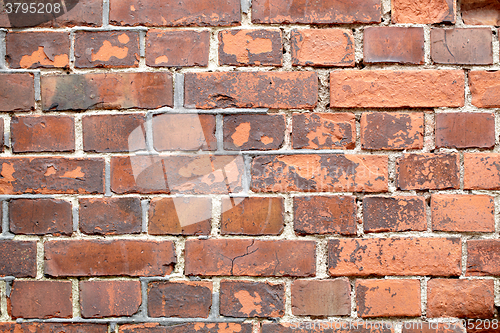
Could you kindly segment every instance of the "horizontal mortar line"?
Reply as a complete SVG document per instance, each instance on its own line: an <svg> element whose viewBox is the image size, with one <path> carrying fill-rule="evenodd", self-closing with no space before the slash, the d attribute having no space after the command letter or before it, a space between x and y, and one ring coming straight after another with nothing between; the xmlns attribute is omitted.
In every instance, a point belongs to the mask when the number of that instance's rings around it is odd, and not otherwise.
<svg viewBox="0 0 500 333"><path fill-rule="evenodd" d="M161 114L183 113L194 114L198 113L203 114L213 114L236 113L267 113L269 109L265 108L233 108L211 109L206 109L186 108L182 107L180 108L162 108L154 110L149 110L148 112L154 114L152 115Z"/></svg>
<svg viewBox="0 0 500 333"><path fill-rule="evenodd" d="M157 318L147 317L130 317L128 318L91 318L87 319L83 318L60 318L38 319L18 319L16 323L115 323L128 324L143 323L163 323L168 324L170 323L187 324L195 322L220 323L243 323L247 318L220 317L216 318L173 318L161 317Z"/></svg>
<svg viewBox="0 0 500 333"><path fill-rule="evenodd" d="M192 151L192 153L175 151L170 152L162 151L163 152L152 151L138 152L134 155L113 154L111 157L117 157L121 156L125 157L144 156L162 157L177 156L223 156L228 155L235 156L239 155L243 156L248 155L256 156L263 155L281 155L312 154L316 155L331 154L349 155L349 152L344 150L312 150L303 149L299 150L283 150L261 151L257 150L253 151L249 150L243 151ZM361 154L353 154L351 155L357 155L386 156L385 154L371 154L367 153ZM44 156L42 157L51 157L56 155ZM92 156L93 159L100 156ZM72 155L64 155L69 157ZM31 157L37 157L35 156L30 156Z"/></svg>

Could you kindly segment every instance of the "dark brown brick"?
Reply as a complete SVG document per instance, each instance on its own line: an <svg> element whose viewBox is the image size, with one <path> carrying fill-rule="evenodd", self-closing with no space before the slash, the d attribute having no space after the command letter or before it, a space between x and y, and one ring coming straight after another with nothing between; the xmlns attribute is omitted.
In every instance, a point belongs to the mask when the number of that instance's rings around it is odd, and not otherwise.
<svg viewBox="0 0 500 333"><path fill-rule="evenodd" d="M130 316L134 314L138 311L142 301L141 294L141 286L139 281L79 281L80 297L80 304L81 314L83 318L94 318L113 317Z"/></svg>
<svg viewBox="0 0 500 333"><path fill-rule="evenodd" d="M388 328L385 322L367 322L365 323L361 320L337 320L333 321L321 320L315 321L297 321L290 323L284 323L280 324L274 323L264 323L262 326L262 333L292 333L296 332L305 333L329 333L342 331L345 333L394 333L394 325Z"/></svg>
<svg viewBox="0 0 500 333"><path fill-rule="evenodd" d="M199 108L204 109L233 107L242 108L260 108L258 107L289 109L290 108L311 109L315 107L318 99L318 78L316 72L214 72L210 73L185 73L185 106L189 108Z"/></svg>
<svg viewBox="0 0 500 333"><path fill-rule="evenodd" d="M41 323L33 322L27 323L23 323L5 322L0 324L0 331L5 332L14 333L30 333L37 332L43 333L47 332L70 333L79 333L83 332L88 333L108 333L108 328L107 324L76 323L53 323L49 322Z"/></svg>
<svg viewBox="0 0 500 333"><path fill-rule="evenodd" d="M36 318L40 319L53 318L72 318L72 285L71 281L20 281L16 280L13 284L11 293L8 299L8 303L9 313L13 319L18 318Z"/></svg>
<svg viewBox="0 0 500 333"><path fill-rule="evenodd" d="M29 152L72 152L75 148L75 129L74 118L71 116L46 116L35 115L31 116L13 116L10 124L12 149L14 153Z"/></svg>
<svg viewBox="0 0 500 333"><path fill-rule="evenodd" d="M467 240L467 268L466 275L471 276L500 275L500 240L494 239L483 239L479 240Z"/></svg>
<svg viewBox="0 0 500 333"><path fill-rule="evenodd" d="M145 136L145 118L144 114L121 114L119 115L91 115L82 117L83 139L83 150L93 152L130 152L146 149Z"/></svg>
<svg viewBox="0 0 500 333"><path fill-rule="evenodd" d="M225 30L219 32L219 65L233 65L237 66L246 65L269 66L282 66L282 41L281 30L277 29L246 29L244 30Z"/></svg>
<svg viewBox="0 0 500 333"><path fill-rule="evenodd" d="M461 15L463 20L465 24L470 25L485 25L500 26L500 4L495 0L461 0Z"/></svg>
<svg viewBox="0 0 500 333"><path fill-rule="evenodd" d="M155 318L162 317L201 318L208 318L212 302L212 282L190 282L151 282L148 286L148 315Z"/></svg>
<svg viewBox="0 0 500 333"><path fill-rule="evenodd" d="M363 48L363 61L366 63L391 63L414 64L424 64L424 32L422 27L367 27L364 29Z"/></svg>
<svg viewBox="0 0 500 333"><path fill-rule="evenodd" d="M145 54L147 66L156 67L173 67L208 66L209 53L210 35L209 31L177 30L173 31L157 30L153 29L147 31L146 38L146 45Z"/></svg>
<svg viewBox="0 0 500 333"><path fill-rule="evenodd" d="M172 74L163 72L139 72L135 73L99 73L41 76L42 106L44 111L103 109L127 109L132 108L153 109L173 105ZM2 105L0 99L0 110Z"/></svg>
<svg viewBox="0 0 500 333"><path fill-rule="evenodd" d="M492 46L492 32L490 28L477 28L449 29L433 28L431 31L431 57L434 63L449 64L468 64L485 65L493 63Z"/></svg>
<svg viewBox="0 0 500 333"><path fill-rule="evenodd" d="M456 0L393 0L391 3L391 11L392 23L411 23L418 24L441 23L455 23L456 7ZM421 10L424 6L427 10Z"/></svg>
<svg viewBox="0 0 500 333"><path fill-rule="evenodd" d="M397 160L397 186L402 190L410 190L415 189L419 190L432 189L458 189L460 185L459 182L459 159L458 154L406 154Z"/></svg>
<svg viewBox="0 0 500 333"><path fill-rule="evenodd" d="M37 255L36 242L32 241L20 241L0 240L0 276L29 277L36 277L36 257Z"/></svg>
<svg viewBox="0 0 500 333"><path fill-rule="evenodd" d="M495 115L492 113L468 113L460 112L458 113L436 113L435 118L436 130L435 134L436 138L436 147L457 148L492 148L495 143Z"/></svg>
<svg viewBox="0 0 500 333"><path fill-rule="evenodd" d="M2 118L0 118L0 153L3 153L5 148L4 137L4 119Z"/></svg>
<svg viewBox="0 0 500 333"><path fill-rule="evenodd" d="M187 323L170 326L163 326L158 323L132 324L120 325L119 329L119 333L183 333L199 331L205 333L221 333L225 332L230 333L234 332L243 333L252 333L252 323L210 323L202 322L198 323Z"/></svg>
<svg viewBox="0 0 500 333"><path fill-rule="evenodd" d="M32 74L26 73L16 73L14 74L0 73L0 111L29 111L33 110L35 105L34 84L34 78Z"/></svg>
<svg viewBox="0 0 500 333"><path fill-rule="evenodd" d="M292 143L294 149L354 149L356 140L356 122L355 115L351 113L294 113L292 120Z"/></svg>
<svg viewBox="0 0 500 333"><path fill-rule="evenodd" d="M285 131L285 120L283 115L267 115L230 115L224 116L223 134L224 149L231 150L260 150L279 149L283 143Z"/></svg>
<svg viewBox="0 0 500 333"><path fill-rule="evenodd" d="M469 85L472 96L472 104L480 108L496 108L500 107L500 95L498 90L498 86L500 79L500 71L470 71L469 74Z"/></svg>
<svg viewBox="0 0 500 333"><path fill-rule="evenodd" d="M69 67L70 40L68 32L25 32L9 32L6 36L6 59L10 68L62 68Z"/></svg>
<svg viewBox="0 0 500 333"><path fill-rule="evenodd" d="M500 189L500 154L496 153L464 153L464 189L486 189L495 190Z"/></svg>
<svg viewBox="0 0 500 333"><path fill-rule="evenodd" d="M172 272L176 259L173 242L169 241L125 240L52 240L44 243L45 249L45 274L55 277L64 276L163 276Z"/></svg>
<svg viewBox="0 0 500 333"><path fill-rule="evenodd" d="M356 201L354 196L308 196L306 197L294 197L294 228L296 233L301 234L331 234L356 235Z"/></svg>
<svg viewBox="0 0 500 333"><path fill-rule="evenodd" d="M72 218L72 204L64 200L52 199L15 199L10 201L9 206L9 215L10 231L15 234L34 235L44 235L48 234L59 235L71 235L73 231Z"/></svg>
<svg viewBox="0 0 500 333"><path fill-rule="evenodd" d="M426 208L424 197L408 196L397 196L395 197L365 197L363 200L363 220L365 232L379 232L418 231L427 231Z"/></svg>
<svg viewBox="0 0 500 333"><path fill-rule="evenodd" d="M335 316L350 315L351 309L350 284L348 278L340 278L331 280L294 280L291 286L291 297L292 313L297 316Z"/></svg>
<svg viewBox="0 0 500 333"><path fill-rule="evenodd" d="M271 317L275 318L284 316L285 297L284 284L278 284L250 281L233 281L223 280L220 284L220 314L224 316L241 318L260 317Z"/></svg>
<svg viewBox="0 0 500 333"><path fill-rule="evenodd" d="M140 198L107 198L79 198L79 219L81 232L87 234L107 235L118 234L135 234L141 232L142 220L142 212Z"/></svg>

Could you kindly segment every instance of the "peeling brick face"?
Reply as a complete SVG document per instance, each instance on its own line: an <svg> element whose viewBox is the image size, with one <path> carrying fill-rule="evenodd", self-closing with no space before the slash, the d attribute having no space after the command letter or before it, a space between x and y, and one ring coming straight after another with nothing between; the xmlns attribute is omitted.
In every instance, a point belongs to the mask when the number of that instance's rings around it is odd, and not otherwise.
<svg viewBox="0 0 500 333"><path fill-rule="evenodd" d="M456 6L456 2L453 0L395 0L391 2L392 20L393 23L415 23L419 24L438 23L455 23ZM422 10L424 8L427 10Z"/></svg>
<svg viewBox="0 0 500 333"><path fill-rule="evenodd" d="M457 154L407 154L398 160L397 172L398 176L398 187L402 190L407 190L416 189L420 190L427 189L457 189L459 186L459 180L458 176L459 170L459 162Z"/></svg>
<svg viewBox="0 0 500 333"><path fill-rule="evenodd" d="M284 141L285 123L285 118L281 115L229 115L224 117L224 148L228 150L263 150L276 149L280 148Z"/></svg>

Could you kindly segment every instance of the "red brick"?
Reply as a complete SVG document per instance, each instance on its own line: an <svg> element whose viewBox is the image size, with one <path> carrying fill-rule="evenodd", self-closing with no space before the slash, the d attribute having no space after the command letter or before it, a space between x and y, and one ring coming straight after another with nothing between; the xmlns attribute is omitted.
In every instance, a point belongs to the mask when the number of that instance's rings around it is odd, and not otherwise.
<svg viewBox="0 0 500 333"><path fill-rule="evenodd" d="M10 231L15 234L34 235L44 235L48 234L59 235L71 235L73 231L72 218L72 204L64 200L52 199L15 199L10 201L9 206L9 215Z"/></svg>
<svg viewBox="0 0 500 333"><path fill-rule="evenodd" d="M353 67L355 64L355 57L354 38L352 30L348 29L327 29L323 30L313 29L292 29L290 39L292 65L299 66L324 66L328 67L339 66L346 66Z"/></svg>
<svg viewBox="0 0 500 333"><path fill-rule="evenodd" d="M0 160L1 166L0 174L4 177L0 179L0 193L5 194L21 194L30 193L53 194L57 193L62 194L85 194L104 193L104 160L100 159L86 158L38 157L20 157L16 158L4 158Z"/></svg>
<svg viewBox="0 0 500 333"><path fill-rule="evenodd" d="M284 284L278 284L250 281L235 281L223 280L220 284L220 313L222 316L242 318L257 317L271 317L275 318L284 316L285 298Z"/></svg>
<svg viewBox="0 0 500 333"><path fill-rule="evenodd" d="M136 234L141 232L142 220L142 212L140 199L128 197L122 198L79 198L79 219L81 232L87 234L107 235L118 234Z"/></svg>
<svg viewBox="0 0 500 333"><path fill-rule="evenodd" d="M73 116L44 116L34 115L32 116L16 116L12 117L10 126L11 134L11 139L12 149L14 153L27 152L73 152L75 148L75 126Z"/></svg>
<svg viewBox="0 0 500 333"><path fill-rule="evenodd" d="M411 323L409 322L402 326L402 333L465 333L465 328L463 327L461 322L446 323L430 322L432 323L420 322L415 322ZM483 331L483 333L489 333L484 331Z"/></svg>
<svg viewBox="0 0 500 333"><path fill-rule="evenodd" d="M194 151L203 150L209 150L213 151L217 149L217 140L215 136L216 126L215 116L207 114L161 114L153 116L152 121L154 148L159 151L180 150L190 150Z"/></svg>
<svg viewBox="0 0 500 333"><path fill-rule="evenodd" d="M287 109L293 108L310 109L315 108L318 97L318 78L316 72L214 72L210 73L185 73L185 106L189 108L199 108L203 109L235 107L242 108L257 108L261 107Z"/></svg>
<svg viewBox="0 0 500 333"><path fill-rule="evenodd" d="M485 25L500 26L500 3L494 0L461 0L461 16L465 24L470 25Z"/></svg>
<svg viewBox="0 0 500 333"><path fill-rule="evenodd" d="M204 322L202 323L195 323L187 323L170 326L163 326L158 323L132 324L120 325L119 329L119 333L183 333L199 331L205 333L221 333L225 332L230 333L234 332L243 333L252 333L252 323L209 323Z"/></svg>
<svg viewBox="0 0 500 333"><path fill-rule="evenodd" d="M146 46L145 53L147 66L156 67L177 67L200 66L207 66L209 57L210 31L204 31L180 30L170 31L152 29L147 31L146 38Z"/></svg>
<svg viewBox="0 0 500 333"><path fill-rule="evenodd" d="M321 24L344 23L376 23L381 22L381 2L378 0L353 0L348 3L341 0L329 0L313 2L294 2L293 4L286 0L275 0L271 1L265 0L255 0L252 4L252 23L314 23Z"/></svg>
<svg viewBox="0 0 500 333"><path fill-rule="evenodd" d="M464 105L464 73L460 70L406 70L402 71L386 70L347 70L343 71L335 71L330 74L330 107L353 108L369 108L373 107L380 108L390 107L394 108L407 107L458 107Z"/></svg>
<svg viewBox="0 0 500 333"><path fill-rule="evenodd" d="M226 235L280 235L284 227L283 215L284 211L283 204L283 199L280 197L260 197L232 198L222 198L221 234Z"/></svg>
<svg viewBox="0 0 500 333"><path fill-rule="evenodd" d="M3 153L4 151L4 145L5 147L4 140L4 119L2 118L0 118L0 153Z"/></svg>
<svg viewBox="0 0 500 333"><path fill-rule="evenodd" d="M34 78L32 74L26 73L16 73L14 74L0 73L0 111L29 111L33 110L35 105L34 86Z"/></svg>
<svg viewBox="0 0 500 333"><path fill-rule="evenodd" d="M116 25L123 25L168 26L224 26L239 25L241 20L240 7L240 2L236 0L214 0L207 2L202 2L195 0L185 0L181 2L172 0L165 1L157 0L137 0L129 1L125 6L121 0L111 0L109 5L110 7L110 23Z"/></svg>
<svg viewBox="0 0 500 333"><path fill-rule="evenodd" d="M292 138L292 144L294 149L354 149L356 140L356 122L355 115L351 113L294 113L292 120L293 125L291 134Z"/></svg>
<svg viewBox="0 0 500 333"><path fill-rule="evenodd" d="M45 274L55 277L64 276L163 276L172 272L176 259L173 242L169 241L125 240L52 240L44 243L45 249Z"/></svg>
<svg viewBox="0 0 500 333"><path fill-rule="evenodd" d="M363 60L366 63L391 63L414 64L424 64L424 32L422 27L367 27L364 29Z"/></svg>
<svg viewBox="0 0 500 333"><path fill-rule="evenodd" d="M80 304L81 314L83 318L96 318L111 317L130 316L134 314L138 311L142 301L141 294L141 287L139 281L116 281L79 281L80 295Z"/></svg>
<svg viewBox="0 0 500 333"><path fill-rule="evenodd" d="M390 326L383 322L364 322L360 320L355 321L353 320L338 320L332 321L323 320L321 321L297 321L290 323L284 323L280 324L274 323L264 323L262 326L262 333L329 333L334 332L357 333L394 333L394 323Z"/></svg>
<svg viewBox="0 0 500 333"><path fill-rule="evenodd" d="M486 189L495 190L500 189L500 170L496 167L500 165L500 154L496 153L464 153L464 189Z"/></svg>
<svg viewBox="0 0 500 333"><path fill-rule="evenodd" d="M396 113L371 112L362 114L360 123L361 129L361 144L363 149L386 150L421 149L423 147L424 125L424 117L423 113Z"/></svg>
<svg viewBox="0 0 500 333"><path fill-rule="evenodd" d="M8 299L8 307L9 313L13 319L18 318L37 318L41 319L52 318L72 318L72 285L71 281L20 281L16 280L13 284L11 293Z"/></svg>
<svg viewBox="0 0 500 333"><path fill-rule="evenodd" d="M149 222L148 233L154 235L209 235L211 228L211 218L212 214L211 199L207 197L175 197L173 198L153 198L150 203L149 214Z"/></svg>
<svg viewBox="0 0 500 333"><path fill-rule="evenodd" d="M431 201L432 219L433 231L439 231L462 232L495 232L494 204L493 197L485 195L464 195L442 194L433 194Z"/></svg>
<svg viewBox="0 0 500 333"><path fill-rule="evenodd" d="M294 228L296 233L301 234L331 234L356 235L356 199L352 196L308 196L306 197L294 197Z"/></svg>
<svg viewBox="0 0 500 333"><path fill-rule="evenodd" d="M412 317L421 316L420 281L415 279L395 280L366 280L358 279L356 282L356 292L357 312L362 318L377 317Z"/></svg>
<svg viewBox="0 0 500 333"><path fill-rule="evenodd" d="M455 23L456 8L456 4L455 0L395 0L391 2L392 23L413 23L418 24L441 23ZM423 7L427 10L422 10Z"/></svg>
<svg viewBox="0 0 500 333"><path fill-rule="evenodd" d="M500 275L500 240L494 239L483 239L479 240L467 240L467 268L466 275L471 276L477 275L481 276L488 275Z"/></svg>
<svg viewBox="0 0 500 333"><path fill-rule="evenodd" d="M6 36L6 59L10 68L65 68L69 67L70 38L68 32L26 32L9 32Z"/></svg>
<svg viewBox="0 0 500 333"><path fill-rule="evenodd" d="M291 297L292 313L297 316L333 316L350 315L351 309L350 284L348 278L341 278L330 280L296 280L291 283Z"/></svg>
<svg viewBox="0 0 500 333"><path fill-rule="evenodd" d="M130 152L146 149L145 136L145 118L144 114L121 114L117 115L91 115L82 117L83 139L83 147L84 151L95 152Z"/></svg>
<svg viewBox="0 0 500 333"><path fill-rule="evenodd" d="M49 322L39 323L35 322L25 323L5 322L0 324L0 331L5 332L14 333L34 333L32 332L41 333L57 332L60 333L79 333L83 332L88 333L108 333L107 324L78 323L53 323Z"/></svg>
<svg viewBox="0 0 500 333"><path fill-rule="evenodd" d="M461 275L461 241L457 238L375 238L371 239L329 239L329 273L333 276L375 276L398 275L402 276L411 275L456 276Z"/></svg>
<svg viewBox="0 0 500 333"><path fill-rule="evenodd" d="M154 109L166 106L173 106L172 74L163 72L138 72L136 73L99 73L41 76L42 107L44 111L103 109L127 109L131 108Z"/></svg>
<svg viewBox="0 0 500 333"><path fill-rule="evenodd" d="M185 275L194 275L216 276L220 275L233 276L314 276L316 271L315 248L315 242L311 241L272 240L240 239L213 239L207 240L187 239L185 247Z"/></svg>
<svg viewBox="0 0 500 333"><path fill-rule="evenodd" d="M495 143L495 115L492 113L467 113L459 112L457 113L438 113L435 115L436 127L436 147L457 148L492 148Z"/></svg>
<svg viewBox="0 0 500 333"><path fill-rule="evenodd" d="M148 288L148 315L155 318L162 317L201 318L208 318L212 302L212 282L180 282L150 282Z"/></svg>
<svg viewBox="0 0 500 333"><path fill-rule="evenodd" d="M459 158L458 154L434 154L428 153L426 154L406 154L397 160L397 186L402 190L410 190L415 189L419 190L432 189L458 189L460 185L459 182Z"/></svg>
<svg viewBox="0 0 500 333"><path fill-rule="evenodd" d="M412 231L423 231L427 230L426 208L424 197L410 196L396 196L394 197L365 197L363 200L363 220L365 232L389 232Z"/></svg>
<svg viewBox="0 0 500 333"><path fill-rule="evenodd" d="M252 167L252 178L251 189L256 192L279 192L302 191L311 192L315 191L376 192L387 192L388 184L387 156L379 155L350 155L332 154L304 155L295 155L262 156L253 158Z"/></svg>
<svg viewBox="0 0 500 333"><path fill-rule="evenodd" d="M219 65L232 65L239 66L243 65L278 66L282 65L282 37L280 29L245 29L243 30L225 30L219 32Z"/></svg>
<svg viewBox="0 0 500 333"><path fill-rule="evenodd" d="M470 318L492 318L494 315L494 283L493 279L487 280L444 279L431 279L427 284L428 291L427 302L427 317L447 317Z"/></svg>
<svg viewBox="0 0 500 333"><path fill-rule="evenodd" d="M472 96L472 105L482 108L496 108L500 107L500 94L497 89L500 81L500 71L470 71L469 74L469 85Z"/></svg>
<svg viewBox="0 0 500 333"><path fill-rule="evenodd" d="M245 115L230 115L224 116L223 135L224 149L229 150L260 150L279 149L283 143L285 130L285 120L283 115Z"/></svg>
<svg viewBox="0 0 500 333"><path fill-rule="evenodd" d="M431 31L431 57L434 63L449 64L466 64L487 65L493 63L492 46L492 32L490 28L476 28L454 29L449 29L433 28Z"/></svg>
<svg viewBox="0 0 500 333"><path fill-rule="evenodd" d="M32 241L22 241L0 240L0 276L29 277L36 277L36 257L37 255L36 242Z"/></svg>

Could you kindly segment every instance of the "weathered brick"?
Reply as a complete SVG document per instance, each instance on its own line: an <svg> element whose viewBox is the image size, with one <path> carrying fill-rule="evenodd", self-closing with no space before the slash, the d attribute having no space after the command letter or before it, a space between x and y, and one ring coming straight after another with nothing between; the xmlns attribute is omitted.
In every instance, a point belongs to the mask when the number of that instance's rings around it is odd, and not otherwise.
<svg viewBox="0 0 500 333"><path fill-rule="evenodd" d="M438 317L479 318L492 318L494 315L494 282L492 279L486 280L445 279L432 279L427 282L427 317Z"/></svg>
<svg viewBox="0 0 500 333"><path fill-rule="evenodd" d="M342 331L346 333L394 333L394 325L388 327L381 322L376 323L372 322L363 322L360 320L355 321L353 320L331 321L323 320L321 321L305 321L301 322L297 321L290 323L284 323L280 324L274 323L264 323L262 326L262 333L327 333Z"/></svg>
<svg viewBox="0 0 500 333"><path fill-rule="evenodd" d="M32 235L44 235L48 234L59 235L71 235L73 231L72 218L72 207L71 203L64 200L54 199L15 199L10 201L9 206L9 221L10 231L15 234Z"/></svg>
<svg viewBox="0 0 500 333"><path fill-rule="evenodd" d="M410 196L396 196L394 197L365 197L363 200L363 220L365 232L380 232L419 231L427 231L426 208L424 197Z"/></svg>
<svg viewBox="0 0 500 333"><path fill-rule="evenodd" d="M291 283L291 296L292 314L299 316L303 315L310 316L333 316L350 315L351 309L350 284L348 278L341 278L330 280L296 280Z"/></svg>
<svg viewBox="0 0 500 333"><path fill-rule="evenodd" d="M33 110L35 105L34 84L34 78L32 74L26 73L0 73L0 111L29 111Z"/></svg>
<svg viewBox="0 0 500 333"><path fill-rule="evenodd" d="M52 240L44 243L45 249L45 274L56 277L63 276L163 276L172 272L176 259L173 242L169 241L127 240Z"/></svg>
<svg viewBox="0 0 500 333"><path fill-rule="evenodd" d="M431 198L432 224L434 231L467 232L495 232L494 203L493 197L486 195L481 195L477 194L473 195L434 194Z"/></svg>
<svg viewBox="0 0 500 333"><path fill-rule="evenodd" d="M391 2L391 15L393 23L413 23L418 24L441 23L455 23L456 7L456 0L395 0Z"/></svg>
<svg viewBox="0 0 500 333"><path fill-rule="evenodd" d="M6 36L6 59L10 68L64 68L69 67L70 40L68 32L9 32Z"/></svg>
<svg viewBox="0 0 500 333"><path fill-rule="evenodd" d="M252 333L252 323L205 323L207 322L199 323L194 322L192 323L187 323L170 326L163 326L158 323L132 324L120 325L119 329L119 333L183 333L199 331L205 333L220 333L225 332Z"/></svg>
<svg viewBox="0 0 500 333"><path fill-rule="evenodd" d="M388 158L382 155L361 155L320 154L316 155L283 155L254 157L252 164L252 178L251 189L257 192L322 191L371 192L385 192L388 188L388 172L387 168Z"/></svg>
<svg viewBox="0 0 500 333"><path fill-rule="evenodd" d="M194 318L208 318L212 302L212 282L165 282L151 282L148 286L148 315L151 317L171 317Z"/></svg>
<svg viewBox="0 0 500 333"><path fill-rule="evenodd" d="M230 115L224 116L223 135L224 149L231 150L260 150L279 149L283 143L285 131L285 122L284 115L267 115Z"/></svg>
<svg viewBox="0 0 500 333"><path fill-rule="evenodd" d="M240 7L240 2L236 0L213 0L209 2L202 2L195 0L185 0L181 2L172 0L165 1L157 0L133 0L128 2L124 5L121 0L111 0L109 5L110 9L109 19L111 24L121 25L169 26L226 26L239 25L241 20Z"/></svg>
<svg viewBox="0 0 500 333"><path fill-rule="evenodd" d="M36 242L32 241L22 241L0 240L0 276L29 277L36 277L36 257L37 255Z"/></svg>
<svg viewBox="0 0 500 333"><path fill-rule="evenodd" d="M466 275L472 276L477 275L481 276L486 275L500 275L500 240L492 239L483 239L479 240L467 240L467 268Z"/></svg>
<svg viewBox="0 0 500 333"><path fill-rule="evenodd" d="M486 189L495 190L500 189L500 169L497 167L500 166L500 154L496 153L464 153L464 189Z"/></svg>
<svg viewBox="0 0 500 333"><path fill-rule="evenodd" d="M492 113L470 113L458 112L456 113L437 113L435 116L435 127L436 147L457 148L492 148L495 143L495 115Z"/></svg>
<svg viewBox="0 0 500 333"><path fill-rule="evenodd" d="M292 29L290 39L292 65L299 66L328 66L326 67L340 66L353 67L355 64L355 55L354 38L352 30L348 29L325 29L321 30L315 29Z"/></svg>
<svg viewBox="0 0 500 333"><path fill-rule="evenodd" d="M10 123L12 151L15 153L28 152L72 152L75 148L75 129L74 118L71 116L57 116L34 115L30 116L13 116Z"/></svg>
<svg viewBox="0 0 500 333"><path fill-rule="evenodd" d="M263 282L247 281L233 281L223 280L220 284L220 314L224 316L241 318L258 317L271 317L275 318L284 316L285 298L284 284L276 284Z"/></svg>
<svg viewBox="0 0 500 333"><path fill-rule="evenodd" d="M306 197L294 197L294 228L296 233L301 234L331 234L356 235L356 199L352 196L308 196Z"/></svg>
<svg viewBox="0 0 500 333"><path fill-rule="evenodd" d="M402 107L458 107L464 105L464 73L460 70L406 70L402 71L386 70L346 70L344 71L335 71L330 74L330 107L354 108L387 107L397 108Z"/></svg>
<svg viewBox="0 0 500 333"><path fill-rule="evenodd" d="M35 322L25 323L5 322L0 324L0 331L5 332L14 333L30 333L37 332L43 333L47 332L70 333L79 333L83 332L88 333L108 333L108 328L107 324L78 323L59 323L45 322L41 323Z"/></svg>
<svg viewBox="0 0 500 333"><path fill-rule="evenodd" d="M497 89L500 81L500 71L470 71L469 74L469 85L472 97L472 105L482 108L496 108L500 107L500 94Z"/></svg>
<svg viewBox="0 0 500 333"><path fill-rule="evenodd" d="M0 161L1 165L0 172L3 178L0 178L0 193L5 194L19 194L32 193L53 194L57 193L64 194L85 194L104 193L104 160L96 158L31 157L3 158Z"/></svg>
<svg viewBox="0 0 500 333"><path fill-rule="evenodd" d="M363 149L399 150L408 149L420 149L423 147L424 125L424 113L396 113L374 112L362 113L360 122L361 130L361 144Z"/></svg>
<svg viewBox="0 0 500 333"><path fill-rule="evenodd" d="M5 139L4 134L4 119L2 118L0 118L0 153L3 153L4 151L5 146L4 139Z"/></svg>
<svg viewBox="0 0 500 333"><path fill-rule="evenodd" d="M185 106L189 108L199 108L203 109L235 107L242 108L255 108L262 107L287 109L291 108L310 109L315 108L318 97L318 78L316 72L214 72L210 73L185 73Z"/></svg>
<svg viewBox="0 0 500 333"><path fill-rule="evenodd" d="M80 304L81 314L83 318L94 318L113 317L130 316L134 314L138 311L142 301L141 296L141 287L139 281L79 281L80 297Z"/></svg>
<svg viewBox="0 0 500 333"><path fill-rule="evenodd" d="M402 329L402 333L465 333L466 331L461 322L446 323L430 322L432 323L422 322L414 322L414 323L403 325ZM490 333L488 332L483 332L484 333Z"/></svg>
<svg viewBox="0 0 500 333"><path fill-rule="evenodd" d="M8 299L8 307L9 313L13 319L18 318L36 318L40 319L53 318L72 318L72 285L71 281L21 281L15 280L13 284L11 293Z"/></svg>
<svg viewBox="0 0 500 333"><path fill-rule="evenodd" d="M461 242L459 238L376 238L372 239L335 239L329 240L329 273L333 276L354 276L419 275L444 276L457 276L461 274Z"/></svg>
<svg viewBox="0 0 500 333"><path fill-rule="evenodd" d="M395 280L384 280L372 279L368 280L358 279L356 282L356 292L357 312L362 318L375 317L415 317L421 315L420 281L415 279Z"/></svg>
<svg viewBox="0 0 500 333"><path fill-rule="evenodd" d="M219 32L219 65L233 65L237 66L246 65L269 66L282 66L282 39L281 30L277 29L245 29L243 30L225 30Z"/></svg>
<svg viewBox="0 0 500 333"><path fill-rule="evenodd" d="M90 115L82 117L83 143L83 147L84 151L95 152L130 152L146 149L145 136L145 118L144 114L120 114L116 115Z"/></svg>
<svg viewBox="0 0 500 333"><path fill-rule="evenodd" d="M315 242L311 241L273 240L269 241L252 239L212 239L206 240L188 239L185 246L185 275L197 275L256 276L314 276L316 271L315 248Z"/></svg>
<svg viewBox="0 0 500 333"><path fill-rule="evenodd" d="M415 189L419 190L432 189L447 189L449 188L458 189L460 185L459 174L459 158L458 154L434 154L428 153L426 154L406 154L397 160L397 186L402 190L410 190Z"/></svg>
<svg viewBox="0 0 500 333"><path fill-rule="evenodd" d="M210 35L209 31L203 31L181 30L169 31L152 29L147 31L146 38L145 58L147 66L156 67L177 67L200 66L207 66L209 57L209 44Z"/></svg>
<svg viewBox="0 0 500 333"><path fill-rule="evenodd" d="M435 63L450 64L468 64L485 65L493 63L492 46L492 32L490 28L476 28L454 29L449 29L433 28L431 31L431 58Z"/></svg>
<svg viewBox="0 0 500 333"><path fill-rule="evenodd" d="M380 0L353 0L348 3L341 0L329 0L313 2L298 2L293 4L286 0L273 0L272 2L267 0L255 0L252 5L252 23L315 23L320 24L343 23L376 23L381 22L381 4Z"/></svg>
<svg viewBox="0 0 500 333"><path fill-rule="evenodd" d="M104 67L138 67L139 61L139 36L138 32L132 31L77 31L75 34L75 43L74 47L75 57L75 68L81 68Z"/></svg>
<svg viewBox="0 0 500 333"><path fill-rule="evenodd" d="M485 25L500 26L500 4L495 0L461 0L461 15L463 20L465 24L470 25Z"/></svg>
<svg viewBox="0 0 500 333"><path fill-rule="evenodd" d="M153 109L173 105L172 74L163 72L139 72L135 73L99 73L41 76L42 109L46 111L104 109L125 109L132 108Z"/></svg>
<svg viewBox="0 0 500 333"><path fill-rule="evenodd" d="M119 198L79 198L79 212L80 232L87 234L107 235L114 234L135 234L141 232L142 220L142 212L140 199L131 197Z"/></svg>
<svg viewBox="0 0 500 333"><path fill-rule="evenodd" d="M351 113L294 113L292 120L292 144L294 149L354 149L356 140L356 122L355 115Z"/></svg>
<svg viewBox="0 0 500 333"><path fill-rule="evenodd" d="M209 235L211 228L211 218L212 214L211 201L210 197L175 197L173 198L153 198L150 203L149 214L149 222L148 233L154 235Z"/></svg>
<svg viewBox="0 0 500 333"><path fill-rule="evenodd" d="M391 63L414 64L424 64L424 32L422 27L367 27L364 29L363 48L363 61L366 63Z"/></svg>

